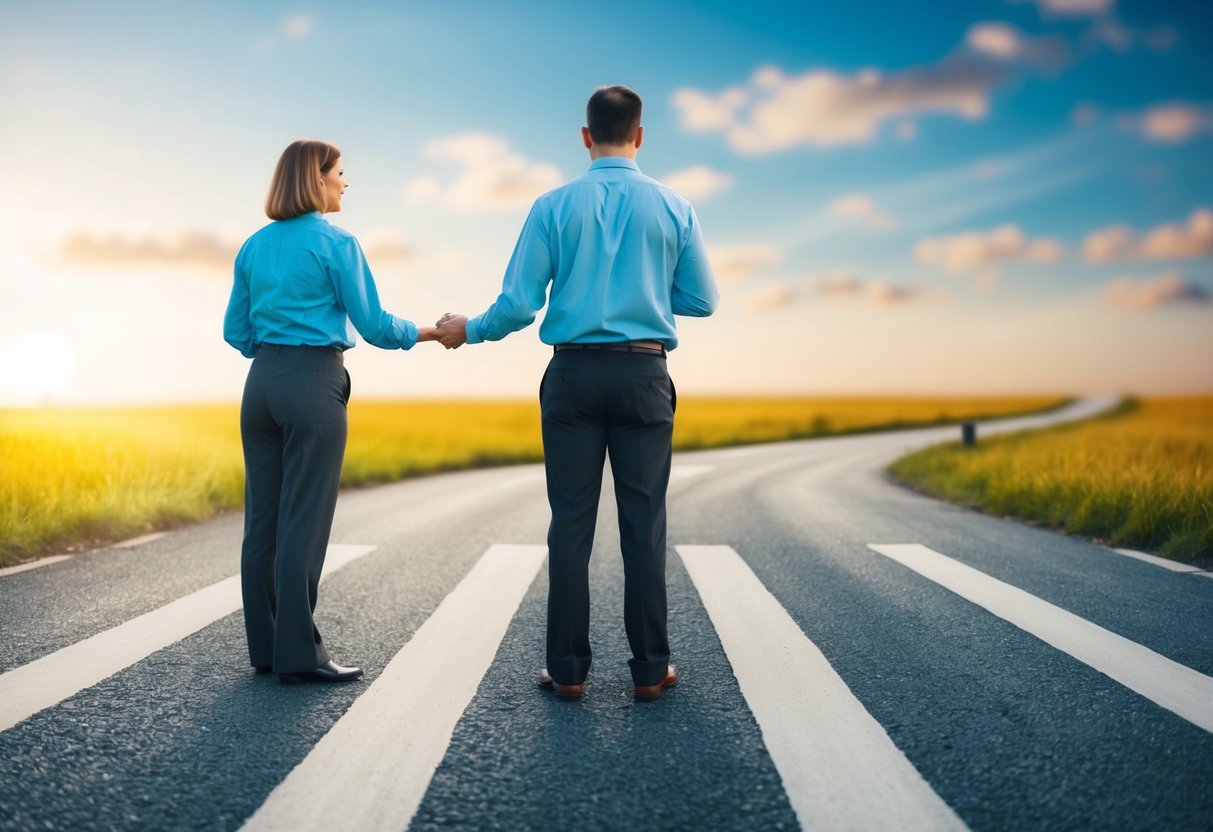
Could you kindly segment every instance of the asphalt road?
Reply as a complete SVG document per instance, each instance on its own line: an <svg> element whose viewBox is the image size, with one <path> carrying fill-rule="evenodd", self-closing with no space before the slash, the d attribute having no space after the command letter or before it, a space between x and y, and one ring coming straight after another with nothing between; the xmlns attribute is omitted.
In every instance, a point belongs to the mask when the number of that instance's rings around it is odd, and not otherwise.
<svg viewBox="0 0 1213 832"><path fill-rule="evenodd" d="M622 571L608 479L592 560L594 663L583 702L559 703L534 683L542 656L547 574L541 563L548 514L540 466L462 472L342 493L331 541L364 546L322 584L316 619L335 660L365 667L365 679L345 686L285 686L248 668L241 615L204 592L237 573L242 516L233 513L129 549L106 549L0 578L0 713L16 691L37 700L44 682L69 686L0 732L0 830L319 828L328 829L625 829L968 828L977 829L1213 829L1213 728L1202 724L1213 686L1213 582L1205 574L1172 572L1085 541L933 501L892 484L882 472L895 457L959 433L942 428L677 454L669 501L669 600L672 647L681 680L656 703L633 703L622 624ZM80 641L129 648L141 620L155 643L141 657L74 685ZM869 547L917 543L942 557L954 586ZM1091 413L1109 404L1090 400L1060 414L979 426L979 436ZM186 626L184 612L155 613L182 598L196 598L203 624ZM1167 703L1189 691L1189 709ZM484 641L479 655L463 642Z"/></svg>

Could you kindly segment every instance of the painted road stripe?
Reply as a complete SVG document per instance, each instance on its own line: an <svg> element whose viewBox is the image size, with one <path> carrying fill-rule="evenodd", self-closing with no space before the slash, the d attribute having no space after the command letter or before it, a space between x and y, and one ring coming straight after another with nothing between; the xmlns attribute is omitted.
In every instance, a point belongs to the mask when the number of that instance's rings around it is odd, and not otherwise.
<svg viewBox="0 0 1213 832"><path fill-rule="evenodd" d="M117 626L0 675L0 731L7 730L30 716L106 679L147 656L188 636L242 606L240 576L235 575ZM327 577L344 566L374 550L376 546L335 544L328 547L322 577Z"/></svg>
<svg viewBox="0 0 1213 832"><path fill-rule="evenodd" d="M1116 548L1112 550L1119 554L1140 560L1172 571L1185 573L1202 571L1197 567L1133 550Z"/></svg>
<svg viewBox="0 0 1213 832"><path fill-rule="evenodd" d="M0 577L15 574L70 559L73 555L59 555L43 558L30 562L11 567L0 569Z"/></svg>
<svg viewBox="0 0 1213 832"><path fill-rule="evenodd" d="M494 658L508 626L546 556L546 547L493 544L368 688L245 824L243 830L308 829L336 822L342 829L402 831L409 825L448 746L455 727Z"/></svg>
<svg viewBox="0 0 1213 832"><path fill-rule="evenodd" d="M743 694L763 734L763 738L803 830L965 830L965 824L935 792L853 694L822 654L730 546L680 546L676 548L709 614Z"/></svg>
<svg viewBox="0 0 1213 832"><path fill-rule="evenodd" d="M148 534L124 541L113 544L107 548L116 549L127 549L134 548L149 543L167 536L168 532L157 532Z"/></svg>
<svg viewBox="0 0 1213 832"><path fill-rule="evenodd" d="M672 467L670 478L672 480L688 479L708 473L717 467L713 465L697 464L680 464Z"/></svg>
<svg viewBox="0 0 1213 832"><path fill-rule="evenodd" d="M1207 731L1213 731L1213 679L1026 592L919 544L868 544L871 549L896 561L1103 673L1125 686Z"/></svg>

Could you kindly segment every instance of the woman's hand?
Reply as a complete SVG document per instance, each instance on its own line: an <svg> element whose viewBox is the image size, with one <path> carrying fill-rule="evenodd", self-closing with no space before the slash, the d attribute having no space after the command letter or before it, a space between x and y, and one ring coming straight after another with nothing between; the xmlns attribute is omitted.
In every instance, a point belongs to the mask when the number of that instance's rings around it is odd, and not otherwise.
<svg viewBox="0 0 1213 832"><path fill-rule="evenodd" d="M418 336L417 341L420 342L437 340L437 327L433 326L418 326Z"/></svg>

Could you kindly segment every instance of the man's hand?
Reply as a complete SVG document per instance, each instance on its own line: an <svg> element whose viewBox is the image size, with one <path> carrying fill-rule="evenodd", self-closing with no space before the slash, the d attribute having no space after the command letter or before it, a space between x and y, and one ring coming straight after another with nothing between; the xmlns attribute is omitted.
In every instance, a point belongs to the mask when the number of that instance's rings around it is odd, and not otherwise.
<svg viewBox="0 0 1213 832"><path fill-rule="evenodd" d="M456 349L466 342L466 326L468 320L466 316L447 312L436 324L435 337L446 349Z"/></svg>

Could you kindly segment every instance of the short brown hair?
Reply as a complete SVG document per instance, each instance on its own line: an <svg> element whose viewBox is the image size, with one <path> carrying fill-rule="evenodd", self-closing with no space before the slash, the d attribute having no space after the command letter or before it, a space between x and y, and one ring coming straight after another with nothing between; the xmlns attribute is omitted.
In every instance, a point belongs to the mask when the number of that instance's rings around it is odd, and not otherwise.
<svg viewBox="0 0 1213 832"><path fill-rule="evenodd" d="M341 156L340 150L332 144L316 140L297 140L288 145L280 157L274 172L266 202L265 210L268 217L274 220L290 219L314 211L325 211L327 207L325 191L319 180L331 170Z"/></svg>
<svg viewBox="0 0 1213 832"><path fill-rule="evenodd" d="M626 144L634 139L641 120L642 102L640 96L628 87L619 85L598 88L592 95L587 104L587 126L593 141L598 144L617 145Z"/></svg>

